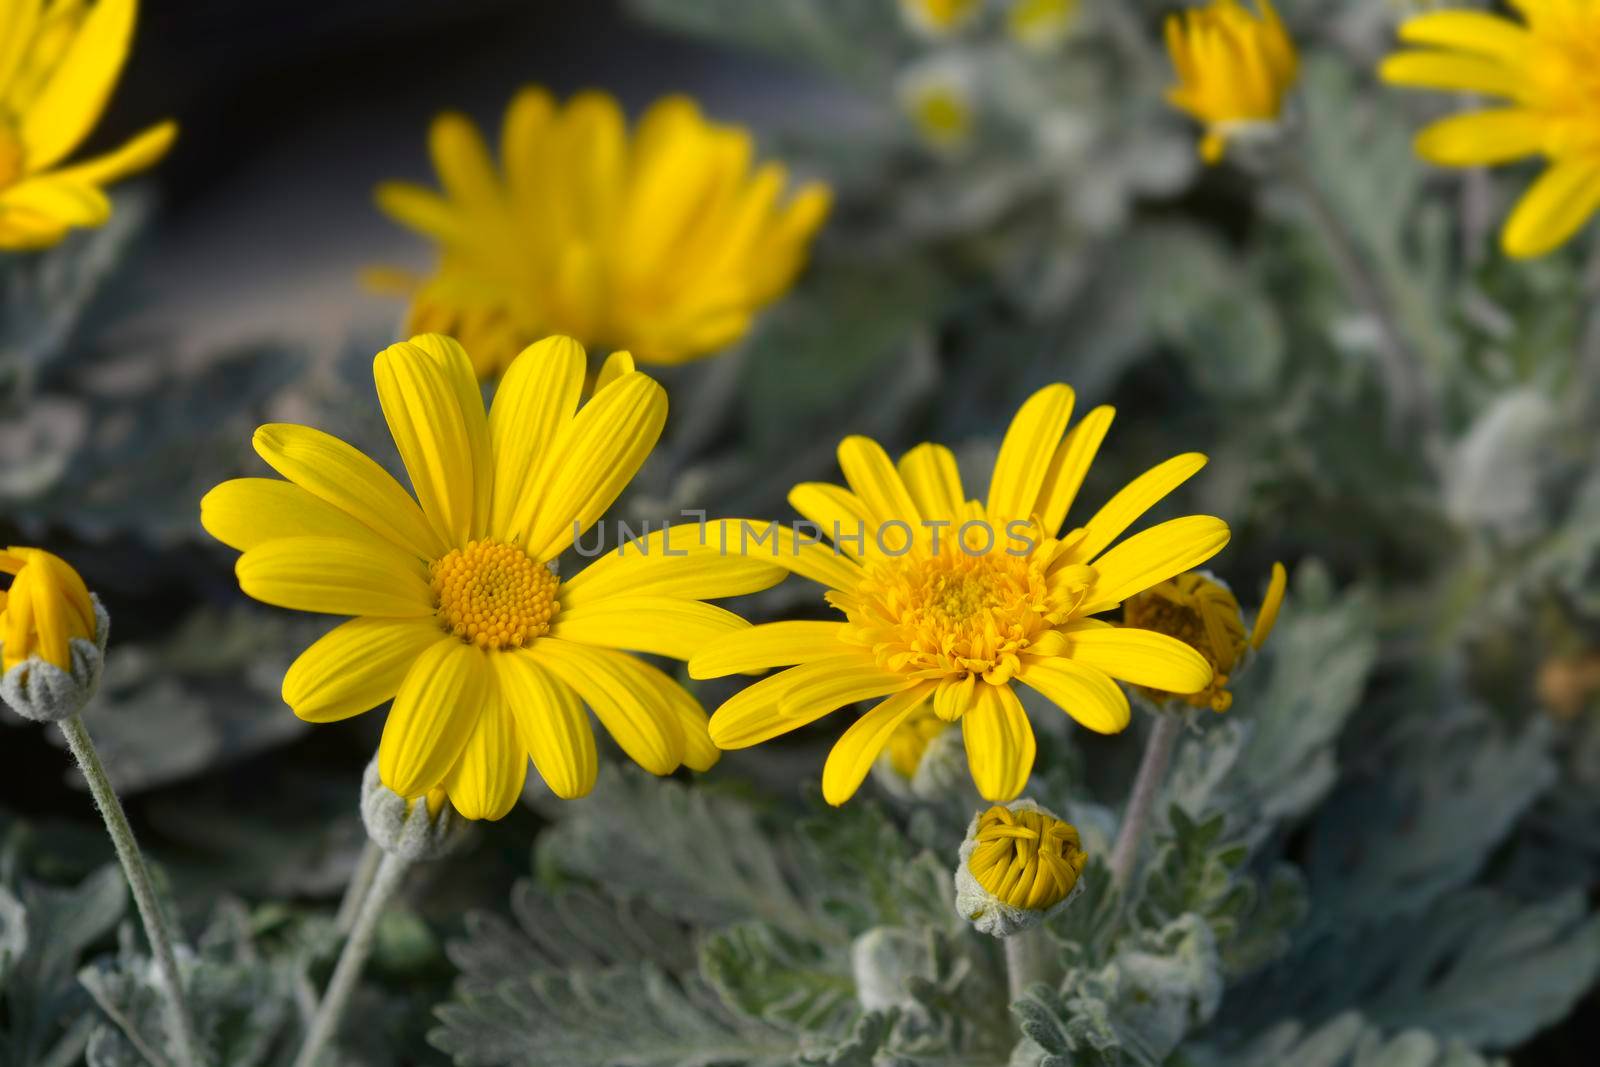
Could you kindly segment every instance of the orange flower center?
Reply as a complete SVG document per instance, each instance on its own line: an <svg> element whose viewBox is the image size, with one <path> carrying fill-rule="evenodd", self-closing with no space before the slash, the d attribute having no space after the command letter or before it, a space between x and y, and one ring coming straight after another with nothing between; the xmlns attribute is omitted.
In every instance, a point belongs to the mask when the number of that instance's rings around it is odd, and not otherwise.
<svg viewBox="0 0 1600 1067"><path fill-rule="evenodd" d="M500 649L520 647L547 633L559 607L556 596L560 581L548 569L528 556L519 546L488 540L471 542L430 564L431 581L441 628L481 648Z"/></svg>

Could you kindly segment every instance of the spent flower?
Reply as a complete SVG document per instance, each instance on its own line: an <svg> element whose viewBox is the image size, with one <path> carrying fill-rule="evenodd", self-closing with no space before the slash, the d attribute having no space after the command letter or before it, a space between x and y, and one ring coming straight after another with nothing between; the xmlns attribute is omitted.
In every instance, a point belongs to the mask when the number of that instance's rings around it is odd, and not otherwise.
<svg viewBox="0 0 1600 1067"><path fill-rule="evenodd" d="M976 123L975 71L965 57L957 55L939 55L917 62L902 73L897 82L897 94L904 111L922 141L938 153L957 154L970 143Z"/></svg>
<svg viewBox="0 0 1600 1067"><path fill-rule="evenodd" d="M0 0L0 249L23 250L47 247L61 241L72 228L99 227L111 217L112 209L103 187L160 160L176 137L176 125L168 120L146 129L115 150L68 166L64 162L92 131L106 106L129 52L137 16L137 0L100 0L92 4L79 0Z"/></svg>
<svg viewBox="0 0 1600 1067"><path fill-rule="evenodd" d="M835 805L851 797L897 730L925 705L944 721L961 723L970 772L984 799L1006 802L1023 792L1035 761L1035 737L1014 684L1030 686L1091 730L1114 734L1129 724L1130 703L1114 679L1175 692L1195 692L1210 684L1211 668L1196 650L1163 633L1115 626L1094 617L1211 557L1229 540L1226 523L1209 515L1175 518L1118 541L1144 513L1202 468L1207 460L1196 452L1176 456L1135 479L1081 525L1063 530L1064 521L1112 419L1110 407L1096 408L1069 430L1075 394L1067 385L1055 383L1026 400L1001 443L985 502L967 499L951 450L931 442L910 450L896 465L876 442L858 435L844 440L837 453L848 487L818 483L799 484L789 495L791 506L835 542L830 546L779 527L770 550L777 563L828 588L826 599L843 620L775 622L718 638L690 659L690 676L702 678L787 667L727 700L712 717L711 736L724 749L744 748L792 731L856 701L879 699L836 743L823 770L823 796Z"/></svg>
<svg viewBox="0 0 1600 1067"><path fill-rule="evenodd" d="M439 267L429 281L402 284L411 291L410 331L444 333L461 339L480 378L498 376L526 345L549 334L571 335L593 350L628 350L643 363L676 364L711 355L742 338L761 309L787 292L804 264L812 238L828 214L830 191L814 182L787 193L788 173L780 162L757 163L750 131L706 120L692 99L667 96L647 109L631 134L617 100L601 92L584 92L559 105L544 89L526 88L514 98L504 118L498 167L477 127L461 114L447 113L434 120L428 140L442 191L400 181L378 187L377 203L391 218L439 242Z"/></svg>
<svg viewBox="0 0 1600 1067"><path fill-rule="evenodd" d="M1380 77L1395 85L1490 97L1493 104L1437 121L1419 134L1415 148L1420 157L1439 166L1478 167L1542 156L1549 165L1519 201L1502 228L1501 243L1506 254L1519 259L1544 255L1568 241L1600 208L1600 86L1594 75L1596 53L1600 48L1600 6L1586 0L1516 0L1522 21L1487 12L1458 10L1430 12L1405 21L1398 30L1402 41L1418 47L1392 54L1380 65Z"/></svg>
<svg viewBox="0 0 1600 1067"><path fill-rule="evenodd" d="M1277 128L1287 95L1297 79L1299 56L1270 0L1256 0L1255 11L1234 0L1212 0L1209 4L1169 16L1165 26L1167 46L1179 83L1167 91L1167 102L1197 119L1206 129L1198 150L1207 163L1220 162L1230 138L1272 131Z"/></svg>
<svg viewBox="0 0 1600 1067"><path fill-rule="evenodd" d="M564 580L552 564L612 504L654 447L667 414L665 392L622 352L609 357L584 405L586 355L579 343L557 336L531 346L510 364L487 414L468 354L450 338L425 334L379 352L373 367L381 406L414 489L415 499L377 463L336 437L308 427L278 424L256 430L254 448L286 481L251 477L223 483L202 500L202 521L211 535L242 552L235 567L242 589L260 601L291 609L354 617L315 642L290 666L282 697L302 720L341 721L392 699L377 760L383 784L408 800L442 789L462 817L495 820L508 812L523 789L529 756L551 791L566 799L589 793L597 774L597 754L585 702L628 756L654 774L710 767L717 758L700 704L670 676L627 651L685 659L702 645L749 624L704 600L753 592L776 583L783 571L769 563L720 554L716 527L674 526L608 554Z"/></svg>
<svg viewBox="0 0 1600 1067"><path fill-rule="evenodd" d="M1226 583L1205 571L1193 571L1156 585L1125 602L1123 609L1123 624L1157 632L1177 638L1197 650L1212 667L1212 682L1194 693L1181 694L1140 686L1142 694L1157 704L1178 703L1225 713L1232 705L1232 694L1226 687L1250 652L1260 649L1273 628L1286 590L1287 576L1282 563L1275 563L1253 626L1247 628L1237 598Z"/></svg>

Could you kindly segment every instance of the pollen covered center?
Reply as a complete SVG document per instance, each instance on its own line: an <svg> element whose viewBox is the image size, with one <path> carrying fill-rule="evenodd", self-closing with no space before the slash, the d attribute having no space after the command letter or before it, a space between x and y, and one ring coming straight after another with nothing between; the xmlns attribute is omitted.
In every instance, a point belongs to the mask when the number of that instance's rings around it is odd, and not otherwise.
<svg viewBox="0 0 1600 1067"><path fill-rule="evenodd" d="M865 578L852 594L830 594L830 600L849 616L844 639L871 646L881 667L923 678L980 674L996 684L1010 678L1022 666L1019 656L1046 633L1068 620L1081 601L1093 574L1088 567L1066 567L1049 574L1041 555L1016 556L999 549L977 555L952 547L940 553L877 560L867 565Z"/></svg>
<svg viewBox="0 0 1600 1067"><path fill-rule="evenodd" d="M438 621L444 630L482 648L501 649L521 647L547 633L559 606L556 596L560 581L555 576L516 545L487 540L472 542L429 564Z"/></svg>

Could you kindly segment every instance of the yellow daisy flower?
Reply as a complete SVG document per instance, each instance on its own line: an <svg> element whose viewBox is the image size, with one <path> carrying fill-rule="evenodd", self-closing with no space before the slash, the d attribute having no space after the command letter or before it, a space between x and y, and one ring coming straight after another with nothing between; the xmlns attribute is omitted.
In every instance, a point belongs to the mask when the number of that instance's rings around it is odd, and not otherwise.
<svg viewBox="0 0 1600 1067"><path fill-rule="evenodd" d="M1520 200L1501 232L1505 254L1522 259L1549 253L1573 236L1600 207L1600 93L1594 85L1594 58L1600 46L1600 7L1587 0L1514 0L1525 22L1477 11L1440 11L1411 18L1400 27L1401 39L1420 48L1391 54L1380 66L1380 77L1392 84L1501 98L1504 103L1444 119L1423 130L1415 142L1418 154L1437 166L1476 167L1543 155L1551 164Z"/></svg>
<svg viewBox="0 0 1600 1067"><path fill-rule="evenodd" d="M1207 130L1200 144L1200 154L1207 163L1220 162L1230 136L1278 122L1287 95L1298 75L1297 52L1270 0L1256 0L1259 14L1232 0L1213 0L1209 5L1169 16L1165 25L1167 47L1180 83L1166 93L1169 104L1195 117Z"/></svg>
<svg viewBox="0 0 1600 1067"><path fill-rule="evenodd" d="M66 672L72 670L71 642L75 637L94 642L96 635L96 613L88 591L81 577L65 560L38 548L12 546L0 553L0 573L15 575L9 590L0 592L0 666L5 674L35 655Z"/></svg>
<svg viewBox="0 0 1600 1067"><path fill-rule="evenodd" d="M959 31L974 21L982 11L985 0L899 0L902 15L907 25L919 34L932 38L947 37Z"/></svg>
<svg viewBox="0 0 1600 1067"><path fill-rule="evenodd" d="M1173 519L1113 544L1145 512L1205 465L1201 454L1181 454L1138 477L1083 524L1062 533L1063 522L1113 417L1110 407L1096 408L1068 432L1075 394L1059 383L1038 391L1022 406L1002 442L984 504L966 497L950 450L923 443L894 463L878 444L861 436L842 442L838 456L848 486L801 484L790 493L789 503L835 543L807 543L802 530L778 531L778 563L829 588L826 598L844 621L788 621L763 625L716 640L690 659L691 677L706 678L782 666L791 668L751 685L721 706L712 717L711 738L724 749L747 747L803 726L849 703L887 697L847 730L829 756L823 774L823 795L834 805L849 799L897 728L927 702L944 721L961 723L972 779L986 800L1016 798L1028 781L1035 755L1034 735L1012 683L1033 687L1093 731L1112 733L1125 728L1130 718L1129 700L1113 679L1180 692L1195 692L1210 683L1211 669L1198 652L1170 636L1112 625L1092 617L1213 556L1229 539L1222 520L1204 515Z"/></svg>
<svg viewBox="0 0 1600 1067"><path fill-rule="evenodd" d="M443 192L397 181L378 186L377 204L395 220L440 242L438 273L414 289L409 328L453 334L463 340L482 379L500 373L525 344L550 333L567 334L594 348L628 349L644 363L677 364L710 355L744 336L757 312L788 290L805 261L811 239L827 214L831 195L825 186L809 183L784 200L787 172L778 162L753 167L754 145L746 129L710 123L687 97L670 96L649 107L630 137L620 105L607 93L583 92L559 107L543 89L528 88L516 95L504 119L498 169L473 122L450 112L434 121L429 142Z"/></svg>
<svg viewBox="0 0 1600 1067"><path fill-rule="evenodd" d="M60 166L93 129L106 105L128 54L137 14L136 0L100 0L92 5L80 0L0 0L0 249L27 250L55 245L74 227L99 227L111 217L111 205L102 187L158 161L176 137L176 125L169 121L154 125L114 151L74 165Z"/></svg>
<svg viewBox="0 0 1600 1067"><path fill-rule="evenodd" d="M382 783L404 797L419 797L440 786L467 819L502 817L523 787L528 756L552 791L565 799L586 794L596 780L597 752L582 700L632 759L655 774L710 767L717 758L700 704L668 675L619 649L685 659L705 643L749 624L702 599L743 594L773 585L783 572L769 563L719 554L720 531L682 525L601 557L567 580L547 566L602 516L649 454L663 427L667 405L663 389L620 352L607 360L592 398L580 407L587 355L577 342L556 336L535 344L510 364L487 415L468 354L452 339L426 334L379 352L373 366L381 407L415 491L415 499L375 462L336 437L308 427L274 424L256 430L254 448L286 481L248 477L219 485L202 502L202 523L213 536L242 552L235 568L243 591L267 604L352 617L312 645L286 672L282 696L299 717L316 723L341 720L393 699L378 754Z"/></svg>
<svg viewBox="0 0 1600 1067"><path fill-rule="evenodd" d="M1266 593L1253 626L1247 630L1238 600L1226 584L1203 572L1190 572L1154 586L1124 603L1123 625L1156 631L1177 638L1200 652L1213 668L1212 683L1194 693L1180 694L1147 687L1143 692L1156 703L1177 700L1197 708L1208 707L1219 713L1230 709L1233 697L1226 687L1248 651L1259 650L1272 631L1286 591L1287 575L1282 563L1274 563Z"/></svg>

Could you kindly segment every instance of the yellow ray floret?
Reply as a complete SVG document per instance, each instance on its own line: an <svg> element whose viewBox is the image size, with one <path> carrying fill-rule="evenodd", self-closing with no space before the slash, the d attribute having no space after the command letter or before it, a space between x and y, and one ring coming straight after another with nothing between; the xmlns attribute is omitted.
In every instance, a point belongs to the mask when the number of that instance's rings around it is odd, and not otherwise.
<svg viewBox="0 0 1600 1067"><path fill-rule="evenodd" d="M1249 126L1276 122L1298 74L1298 55L1270 0L1257 0L1258 13L1233 0L1212 0L1210 4L1170 16L1166 23L1167 46L1179 82L1167 94L1168 102L1202 122L1206 131L1199 150L1208 164L1220 161L1230 133Z"/></svg>
<svg viewBox="0 0 1600 1067"><path fill-rule="evenodd" d="M629 756L652 773L708 768L717 758L702 707L674 679L629 652L688 657L699 645L748 627L741 618L702 601L766 589L785 574L775 563L722 554L723 524L672 527L607 555L565 581L549 566L612 504L653 448L667 415L664 391L621 353L606 363L592 397L580 406L588 358L578 342L557 336L532 345L511 362L487 413L469 355L451 338L424 334L380 352L373 365L379 400L416 496L354 447L308 426L266 425L255 434L256 451L287 481L246 477L221 484L202 500L201 519L209 533L242 553L235 568L245 593L279 607L350 617L300 655L283 678L283 698L303 720L331 723L393 700L378 753L383 784L407 798L442 790L466 818L500 818L522 791L529 757L548 786L564 799L584 795L594 786L598 758L585 704Z"/></svg>
<svg viewBox="0 0 1600 1067"><path fill-rule="evenodd" d="M1550 164L1518 202L1502 229L1502 246L1507 255L1523 259L1549 253L1575 235L1600 207L1600 83L1594 60L1600 45L1600 7L1586 0L1522 0L1515 4L1524 22L1479 11L1440 11L1413 18L1402 25L1399 36L1414 48L1390 54L1380 67L1380 75L1391 84L1500 98L1484 108L1440 120L1422 131L1415 142L1418 155L1440 166L1476 167L1542 155Z"/></svg>
<svg viewBox="0 0 1600 1067"><path fill-rule="evenodd" d="M66 672L72 669L70 642L75 638L93 641L96 635L96 613L88 591L80 575L64 560L42 549L13 546L0 553L0 572L14 576L9 589L0 593L0 642L4 642L0 665L5 673L35 655Z"/></svg>
<svg viewBox="0 0 1600 1067"><path fill-rule="evenodd" d="M804 263L812 237L827 214L831 196L824 186L809 183L788 195L786 170L780 163L757 163L749 131L706 121L693 101L674 95L649 107L631 133L614 97L587 91L560 105L543 89L527 88L514 98L504 118L498 166L476 126L459 114L443 114L433 124L429 142L441 190L392 181L377 188L377 203L389 216L439 243L439 270L412 292L411 329L449 333L462 339L481 378L497 375L524 345L551 332L573 336L592 348L629 350L644 363L680 363L712 354L744 336L758 311L787 291Z"/></svg>
<svg viewBox="0 0 1600 1067"><path fill-rule="evenodd" d="M100 0L92 4L79 0L0 0L0 249L37 249L58 243L72 228L100 226L110 218L111 206L103 187L160 160L176 136L176 125L169 121L152 126L112 152L72 165L62 164L90 133L105 108L128 54L137 14L136 0Z"/></svg>
<svg viewBox="0 0 1600 1067"><path fill-rule="evenodd" d="M884 698L844 732L823 769L823 794L834 805L849 799L899 727L924 708L962 727L972 778L987 800L1006 801L1023 791L1035 760L1034 734L1014 688L1017 682L1041 693L1092 731L1119 732L1130 720L1129 700L1113 679L1185 694L1209 686L1213 669L1197 651L1175 638L1146 630L1115 627L1093 617L1213 556L1229 539L1222 520L1200 515L1174 519L1121 539L1144 513L1204 466L1204 456L1181 454L1136 478L1080 526L1062 527L1112 418L1111 408L1098 408L1071 426L1074 392L1061 383L1042 389L1022 406L1002 442L985 501L968 500L950 450L934 443L917 446L895 463L872 440L852 436L838 448L846 485L803 484L792 490L790 504L834 543L813 543L802 529L782 530L762 550L788 569L827 586L826 601L843 617L838 621L773 623L721 637L690 659L690 675L703 678L775 667L789 668L746 688L716 710L710 736L723 748L747 747L795 729L853 702Z"/></svg>

